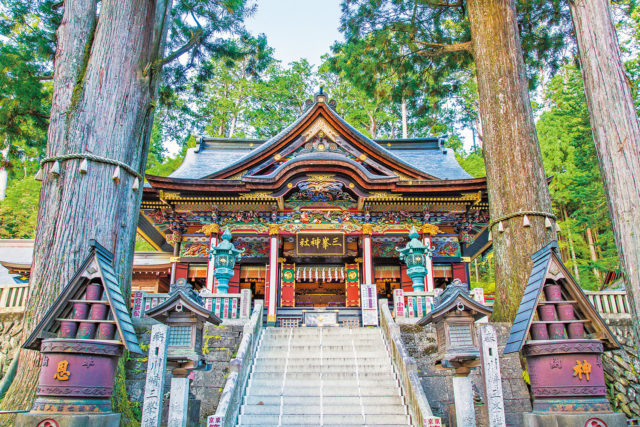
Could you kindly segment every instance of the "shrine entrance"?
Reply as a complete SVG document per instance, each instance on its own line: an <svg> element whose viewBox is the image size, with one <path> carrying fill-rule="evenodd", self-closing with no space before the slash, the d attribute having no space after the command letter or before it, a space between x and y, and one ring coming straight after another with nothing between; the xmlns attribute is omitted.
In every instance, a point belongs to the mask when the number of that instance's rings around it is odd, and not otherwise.
<svg viewBox="0 0 640 427"><path fill-rule="evenodd" d="M322 266L300 266L296 268L296 272L297 278L295 284L295 307L329 307L333 308L342 307L346 307L346 293L344 273L344 266L339 266L324 265Z"/></svg>

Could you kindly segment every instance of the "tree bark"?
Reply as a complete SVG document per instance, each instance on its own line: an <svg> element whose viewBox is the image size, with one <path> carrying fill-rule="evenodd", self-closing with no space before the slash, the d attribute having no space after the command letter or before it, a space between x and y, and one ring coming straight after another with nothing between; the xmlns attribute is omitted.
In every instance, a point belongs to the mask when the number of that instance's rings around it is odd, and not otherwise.
<svg viewBox="0 0 640 427"><path fill-rule="evenodd" d="M408 138L408 134L407 119L408 116L406 99L403 96L401 104L401 110L402 132L402 138L404 139Z"/></svg>
<svg viewBox="0 0 640 427"><path fill-rule="evenodd" d="M596 252L592 233L591 228L586 228L587 241L589 248L591 260L593 263L597 262L597 256ZM601 277L600 273L595 266L591 268L595 277L598 282L598 287L600 287Z"/></svg>
<svg viewBox="0 0 640 427"><path fill-rule="evenodd" d="M640 329L638 318L640 311L640 214L640 128L624 66L621 60L621 52L612 19L609 0L571 0L569 4L577 40L580 63L592 131L605 188L609 210L617 248L624 274L625 285L635 317L636 337L640 337Z"/></svg>
<svg viewBox="0 0 640 427"><path fill-rule="evenodd" d="M9 153L9 144L7 143L6 147L1 151L0 156L0 201L3 201L5 199L7 186L8 182L8 170L7 165L9 161L8 157Z"/></svg>
<svg viewBox="0 0 640 427"><path fill-rule="evenodd" d="M483 146L489 194L489 206L493 219L521 211L552 212L551 200L545 176L530 103L515 8L513 0L468 0L466 4L472 37L472 53L476 64L479 96L479 116L483 126ZM555 230L546 228L543 216L529 216L531 227L522 227L523 217L517 216L503 222L504 232L499 232L497 224L492 227L492 233L496 266L496 301L492 318L499 321L513 321L532 267L530 256L556 237Z"/></svg>
<svg viewBox="0 0 640 427"><path fill-rule="evenodd" d="M573 240L570 226L567 224L566 228L567 236L569 244L570 253L573 264L574 274L575 278L578 283L580 282L579 270L576 258ZM567 213L566 208L563 208L564 221L568 221L568 217Z"/></svg>
<svg viewBox="0 0 640 427"><path fill-rule="evenodd" d="M65 0L62 22L57 33L57 47L54 68L54 88L48 134L47 157L75 153L89 153L122 162L144 174L153 112L152 100L156 97L159 75L150 65L162 55L171 0L102 0L99 15L96 10L97 0ZM122 169L119 182L113 181L114 166L90 160L86 175L79 173L79 159L60 162L60 176L49 174L52 162L44 166L29 296L24 317L24 339L42 317L88 253L90 239L95 239L115 254L115 268L127 296L129 289L138 212L142 193L142 181L138 191L131 190L135 177ZM39 352L22 350L20 356L17 376L1 404L2 409L29 409L34 395L39 369Z"/></svg>

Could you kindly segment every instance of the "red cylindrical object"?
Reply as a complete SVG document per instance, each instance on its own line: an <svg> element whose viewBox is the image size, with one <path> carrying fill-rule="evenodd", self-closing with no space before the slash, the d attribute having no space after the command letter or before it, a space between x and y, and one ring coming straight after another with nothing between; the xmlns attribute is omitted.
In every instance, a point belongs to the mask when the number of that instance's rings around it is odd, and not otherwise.
<svg viewBox="0 0 640 427"><path fill-rule="evenodd" d="M107 315L108 309L107 305L103 304L92 304L91 311L91 319L94 320L103 320L105 319Z"/></svg>
<svg viewBox="0 0 640 427"><path fill-rule="evenodd" d="M89 300L95 301L100 300L102 292L102 286L98 284L89 284L86 289L86 299Z"/></svg>
<svg viewBox="0 0 640 427"><path fill-rule="evenodd" d="M575 319L574 309L573 308L573 304L569 303L570 304L559 304L557 307L557 312L560 320L566 321Z"/></svg>
<svg viewBox="0 0 640 427"><path fill-rule="evenodd" d="M59 338L75 338L78 326L78 322L68 321L60 321L60 329L58 335Z"/></svg>
<svg viewBox="0 0 640 427"><path fill-rule="evenodd" d="M552 323L548 325L549 338L552 340L564 339L565 337L565 328L563 323Z"/></svg>
<svg viewBox="0 0 640 427"><path fill-rule="evenodd" d="M531 332L533 341L534 340L548 340L549 338L548 332L546 324L538 323L534 323L531 327Z"/></svg>
<svg viewBox="0 0 640 427"><path fill-rule="evenodd" d="M74 303L73 306L73 319L77 319L81 320L83 319L87 319L89 312L89 305L86 303Z"/></svg>
<svg viewBox="0 0 640 427"><path fill-rule="evenodd" d="M546 321L551 321L558 320L556 313L556 311L554 305L548 304L544 304L546 305L539 305L538 308L538 312L541 319L541 320Z"/></svg>
<svg viewBox="0 0 640 427"><path fill-rule="evenodd" d="M116 325L111 323L100 323L98 327L98 331L96 335L96 339L101 340L112 340L114 336L116 328Z"/></svg>
<svg viewBox="0 0 640 427"><path fill-rule="evenodd" d="M572 323L568 324L568 335L570 339L583 339L584 337L584 324L582 323Z"/></svg>
<svg viewBox="0 0 640 427"><path fill-rule="evenodd" d="M97 326L96 323L85 322L81 322L76 336L77 339L94 339Z"/></svg>
<svg viewBox="0 0 640 427"><path fill-rule="evenodd" d="M546 285L544 286L544 290L547 301L561 301L563 300L561 290L561 286L556 284L551 284L553 285Z"/></svg>

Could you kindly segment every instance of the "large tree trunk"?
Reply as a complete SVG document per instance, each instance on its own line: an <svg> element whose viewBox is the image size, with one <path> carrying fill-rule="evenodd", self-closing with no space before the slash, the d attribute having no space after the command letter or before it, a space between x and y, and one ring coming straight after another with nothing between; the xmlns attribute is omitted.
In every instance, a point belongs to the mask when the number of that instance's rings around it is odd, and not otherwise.
<svg viewBox="0 0 640 427"><path fill-rule="evenodd" d="M152 101L156 95L159 69L150 66L162 52L171 0L102 0L97 16L97 0L65 0L63 20L57 32L58 43L54 67L54 89L48 134L47 157L75 153L89 153L122 162L142 174L145 168L153 110ZM30 291L24 318L24 340L88 254L89 239L95 239L115 254L115 269L127 293L130 281L136 228L142 189L131 190L135 177L122 169L119 183L112 179L115 169L113 165L90 161L86 175L79 173L79 159L60 162L60 176L50 175L52 163L45 163L30 284ZM1 409L29 409L37 382L39 353L23 349L20 356L17 376L2 403Z"/></svg>
<svg viewBox="0 0 640 427"><path fill-rule="evenodd" d="M403 96L401 104L401 112L402 134L402 138L407 140L408 136L408 131L407 120L408 116L406 99Z"/></svg>
<svg viewBox="0 0 640 427"><path fill-rule="evenodd" d="M483 145L492 219L523 211L551 213L552 207L531 109L514 4L512 0L467 0L467 10L472 36L472 50L477 70L479 98L479 114L483 129ZM532 265L530 256L544 245L556 237L554 229L546 229L544 216L529 216L531 227L523 227L523 217L517 216L503 222L504 232L499 232L497 224L492 227L492 233L496 265L496 302L492 318L501 321L512 321L519 305Z"/></svg>
<svg viewBox="0 0 640 427"><path fill-rule="evenodd" d="M616 243L624 273L625 286L637 320L633 322L636 329L636 337L640 337L637 316L640 310L640 129L629 85L621 59L621 55L608 0L571 0L569 4L576 35L584 87L594 140L607 196L609 210Z"/></svg>
<svg viewBox="0 0 640 427"><path fill-rule="evenodd" d="M569 244L570 253L573 265L574 273L575 278L578 283L580 283L580 279L578 266L576 258L573 240L571 231L571 227L567 223L566 228L567 236ZM564 221L567 222L568 218L566 207L563 209Z"/></svg>

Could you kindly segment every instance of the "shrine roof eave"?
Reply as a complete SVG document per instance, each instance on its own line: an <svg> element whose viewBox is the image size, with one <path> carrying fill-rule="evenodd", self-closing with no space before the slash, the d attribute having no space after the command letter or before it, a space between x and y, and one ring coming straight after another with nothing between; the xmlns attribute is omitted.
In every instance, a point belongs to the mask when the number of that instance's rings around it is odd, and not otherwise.
<svg viewBox="0 0 640 427"><path fill-rule="evenodd" d="M255 149L223 169L217 171L205 178L222 178L231 176L240 171L250 168L267 157L274 154L281 148L293 140L303 128L321 115L330 122L342 133L351 137L361 145L361 149L378 158L393 162L400 168L402 172L416 178L420 177L424 179L437 179L437 178L409 164L358 131L343 119L324 102L316 102L295 121L290 125Z"/></svg>
<svg viewBox="0 0 640 427"><path fill-rule="evenodd" d="M231 194L246 193L256 190L274 190L281 185L285 185L287 180L299 172L311 172L319 166L308 161L301 170L287 170L275 180L253 180L246 182L239 180L221 180L172 178L147 175L148 182L152 186L144 188L145 195L154 198L162 190L181 191L197 193L227 193ZM348 174L352 179L368 190L387 190L398 193L422 193L471 191L486 190L487 186L486 178L478 178L451 180L418 180L402 181L387 178L376 182L366 181L360 174ZM323 172L337 172L336 168L324 166Z"/></svg>

